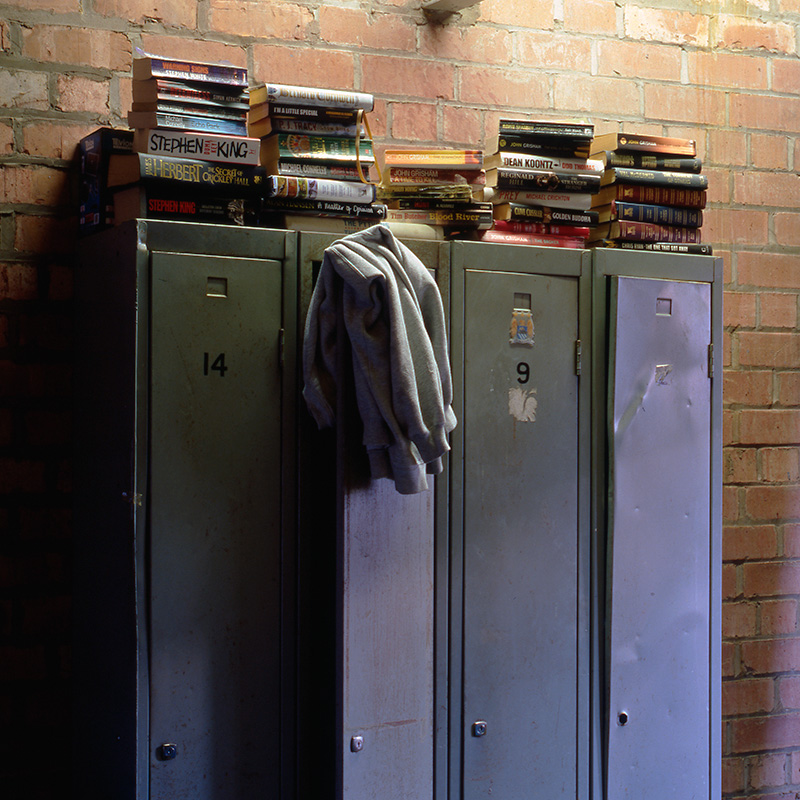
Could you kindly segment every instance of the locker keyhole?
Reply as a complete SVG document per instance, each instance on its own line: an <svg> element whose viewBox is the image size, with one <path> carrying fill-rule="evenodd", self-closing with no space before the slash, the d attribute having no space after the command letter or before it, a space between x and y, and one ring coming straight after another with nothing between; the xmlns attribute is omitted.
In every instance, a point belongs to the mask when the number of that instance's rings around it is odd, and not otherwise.
<svg viewBox="0 0 800 800"><path fill-rule="evenodd" d="M618 715L618 722L620 726L625 726L629 719L627 712L620 712Z"/></svg>

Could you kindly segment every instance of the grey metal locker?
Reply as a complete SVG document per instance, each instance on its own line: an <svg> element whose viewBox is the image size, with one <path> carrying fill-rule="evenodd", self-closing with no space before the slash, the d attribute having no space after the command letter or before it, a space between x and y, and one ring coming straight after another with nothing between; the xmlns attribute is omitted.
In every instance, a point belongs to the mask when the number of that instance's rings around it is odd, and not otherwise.
<svg viewBox="0 0 800 800"><path fill-rule="evenodd" d="M451 282L451 344L459 426L454 432L450 463L449 534L451 584L449 618L449 707L438 734L449 741L449 759L439 764L451 798L589 797L589 746L589 366L580 359L590 335L590 256L588 252L453 242Z"/></svg>
<svg viewBox="0 0 800 800"><path fill-rule="evenodd" d="M433 793L434 697L434 551L435 509L434 479L429 477L430 492L400 496L390 480L369 480L354 399L343 385L335 432L319 432L310 417L301 410L300 491L300 789L301 797L332 797L350 800L431 800ZM301 330L324 249L339 237L302 232L299 237L300 317ZM449 261L449 243L421 240L403 240L432 271L445 295Z"/></svg>
<svg viewBox="0 0 800 800"><path fill-rule="evenodd" d="M81 797L230 799L256 796L293 797L294 664L294 340L296 297L294 235L283 232L192 224L136 221L85 240L76 277L78 462L76 583L80 742L93 756L78 780ZM107 633L120 640L108 647Z"/></svg>
<svg viewBox="0 0 800 800"><path fill-rule="evenodd" d="M598 346L596 372L608 377L597 389L597 448L608 466L598 465L598 524L606 533L605 687L606 793L608 800L627 798L717 798L720 792L720 686L721 366L713 351L721 342L721 261L710 257L596 252L595 258L596 341L606 343L607 355Z"/></svg>

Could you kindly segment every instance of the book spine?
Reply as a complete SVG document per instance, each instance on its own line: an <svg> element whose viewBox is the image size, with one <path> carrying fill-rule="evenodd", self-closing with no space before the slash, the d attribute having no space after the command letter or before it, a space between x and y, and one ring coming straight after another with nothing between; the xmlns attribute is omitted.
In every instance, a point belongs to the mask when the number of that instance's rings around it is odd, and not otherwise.
<svg viewBox="0 0 800 800"><path fill-rule="evenodd" d="M162 129L138 129L134 135L134 146L137 151L152 155L183 158L193 158L226 163L231 163L254 166L259 163L259 139L243 137L231 137Z"/></svg>
<svg viewBox="0 0 800 800"><path fill-rule="evenodd" d="M130 111L128 115L128 123L133 128L163 128L196 131L227 135L247 135L246 121L223 120L213 117L197 117L186 115L163 114L156 112L136 112Z"/></svg>
<svg viewBox="0 0 800 800"><path fill-rule="evenodd" d="M189 187L207 192L224 193L229 196L233 193L251 195L260 194L263 190L266 173L261 166L253 166L222 164L208 161L158 156L139 153L140 177L145 182L158 182L168 184L174 187Z"/></svg>
<svg viewBox="0 0 800 800"><path fill-rule="evenodd" d="M658 205L673 206L701 209L705 207L706 201L706 191L702 190L667 187L649 186L637 184L620 184L616 186L615 199L619 200Z"/></svg>
<svg viewBox="0 0 800 800"><path fill-rule="evenodd" d="M521 244L537 246L563 247L572 248L585 248L586 243L583 238L567 236L530 233L519 233L490 229L482 233L479 237L481 241L514 244Z"/></svg>
<svg viewBox="0 0 800 800"><path fill-rule="evenodd" d="M583 210L588 210L591 204L593 195L588 193L548 192L524 191L497 189L490 187L485 190L483 199L496 203L514 203Z"/></svg>
<svg viewBox="0 0 800 800"><path fill-rule="evenodd" d="M284 161L279 159L271 168L277 175L357 181L361 181L356 166L344 163L338 164L330 164L299 161Z"/></svg>
<svg viewBox="0 0 800 800"><path fill-rule="evenodd" d="M487 214L492 214L493 210L492 204L488 203L454 200L412 198L410 199L396 199L387 204L390 208L403 209L436 210L443 210L447 209L452 210L477 211Z"/></svg>
<svg viewBox="0 0 800 800"><path fill-rule="evenodd" d="M349 108L338 108L322 106L297 106L280 103L268 104L269 117L280 118L302 119L312 121L337 121L341 123L355 124L357 117L357 111ZM261 104L251 102L251 107Z"/></svg>
<svg viewBox="0 0 800 800"><path fill-rule="evenodd" d="M530 206L522 204L510 203L504 206L499 218L514 222L534 220L548 224L555 224L589 226L597 225L598 220L598 213L593 211L581 212L542 206Z"/></svg>
<svg viewBox="0 0 800 800"><path fill-rule="evenodd" d="M691 157L696 156L696 142L692 140L673 137L664 137L648 135L617 134L615 150L661 153L675 155L685 155Z"/></svg>
<svg viewBox="0 0 800 800"><path fill-rule="evenodd" d="M498 125L499 135L523 135L565 137L590 140L594 134L594 126L590 124L579 124L542 121L512 120L500 119Z"/></svg>
<svg viewBox="0 0 800 800"><path fill-rule="evenodd" d="M652 223L627 222L623 220L617 223L619 234L616 238L626 240L654 242L658 241L688 243L700 243L700 230L695 228L689 228L674 226L657 225Z"/></svg>
<svg viewBox="0 0 800 800"><path fill-rule="evenodd" d="M646 204L630 203L622 201L615 201L612 205L612 214L616 214L616 219L655 223L663 225L673 225L689 227L700 227L702 223L702 214L701 210Z"/></svg>
<svg viewBox="0 0 800 800"><path fill-rule="evenodd" d="M708 189L708 179L707 175L657 170L620 167L615 167L606 171L603 182L634 183L645 185L699 189Z"/></svg>
<svg viewBox="0 0 800 800"><path fill-rule="evenodd" d="M134 59L133 77L159 77L213 83L223 83L231 85L247 87L247 69L227 65L202 63L159 58L153 56L142 59Z"/></svg>
<svg viewBox="0 0 800 800"><path fill-rule="evenodd" d="M486 176L484 170L460 170L456 168L442 168L386 167L383 172L383 183L388 184L403 184L421 186L444 184L465 184L473 186L481 186L486 184Z"/></svg>
<svg viewBox="0 0 800 800"><path fill-rule="evenodd" d="M680 243L658 242L649 243L645 242L603 239L592 243L592 246L600 246L620 249L650 251L690 254L707 255L711 255L713 252L711 245L699 243Z"/></svg>
<svg viewBox="0 0 800 800"><path fill-rule="evenodd" d="M604 157L608 167L621 167L683 172L687 173L700 174L702 169L702 162L700 158L680 157L675 157L667 155L657 155L639 152L607 151Z"/></svg>
<svg viewBox="0 0 800 800"><path fill-rule="evenodd" d="M263 198L261 207L266 211L275 211L289 213L299 213L324 214L355 217L360 216L368 216L378 219L386 217L387 211L385 205L378 203L362 203L308 199L272 198Z"/></svg>
<svg viewBox="0 0 800 800"><path fill-rule="evenodd" d="M251 91L251 98L255 98L257 102L267 102L285 105L297 105L306 106L313 105L360 109L371 111L374 106L374 96L368 93L352 92L282 84L266 84Z"/></svg>
<svg viewBox="0 0 800 800"><path fill-rule="evenodd" d="M483 150L397 150L389 149L384 152L384 165L388 168L402 167L407 168L443 169L467 169L478 170L483 168Z"/></svg>
<svg viewBox="0 0 800 800"><path fill-rule="evenodd" d="M150 103L143 104L134 102L131 109L134 113L138 112L153 113L168 115L187 116L209 119L247 122L247 109L225 108L212 105L199 105L191 101L185 102L179 101L158 101L154 104Z"/></svg>
<svg viewBox="0 0 800 800"><path fill-rule="evenodd" d="M555 138L546 138L542 137L530 138L523 136L502 135L498 137L496 151L503 152L539 153L561 155L568 157L577 158L589 157L589 144L576 143L566 138L562 140Z"/></svg>
<svg viewBox="0 0 800 800"><path fill-rule="evenodd" d="M279 117L270 117L271 123L271 130L276 133L304 133L312 135L339 137L355 137L358 132L358 127L355 122L346 124L297 118ZM365 133L362 125L362 135Z"/></svg>
<svg viewBox="0 0 800 800"><path fill-rule="evenodd" d="M448 226L482 227L490 228L493 222L492 214L484 211L473 211L457 209L430 209L426 210L412 209L387 209L387 221L397 221L418 222L428 224Z"/></svg>
<svg viewBox="0 0 800 800"><path fill-rule="evenodd" d="M238 93L228 93L217 92L210 88L205 89L176 82L156 78L148 80L155 82L154 88L140 89L139 84L150 82L133 81L133 98L135 102L140 97L148 100L152 99L170 101L181 100L227 107L232 106L237 108L242 106L249 107L247 91L243 89Z"/></svg>
<svg viewBox="0 0 800 800"><path fill-rule="evenodd" d="M210 222L220 224L235 224L239 225L254 224L256 215L254 209L248 207L247 200L240 198L188 198L178 199L171 197L148 193L145 203L145 216L149 218L178 221L187 221Z"/></svg>
<svg viewBox="0 0 800 800"><path fill-rule="evenodd" d="M510 189L529 190L543 192L551 192L596 193L600 187L601 176L597 173L574 174L540 170L528 170L505 168L497 168L494 185L499 189ZM487 180L492 176L487 175Z"/></svg>
<svg viewBox="0 0 800 800"><path fill-rule="evenodd" d="M376 189L374 185L351 181L346 181L270 175L266 179L266 197L276 198L306 199L344 201L362 203L373 203L376 198Z"/></svg>
<svg viewBox="0 0 800 800"><path fill-rule="evenodd" d="M553 225L553 224L537 222L519 222L508 220L495 220L494 225L494 229L511 233L528 233L569 236L573 237L588 238L591 229L587 226Z"/></svg>
<svg viewBox="0 0 800 800"><path fill-rule="evenodd" d="M558 174L571 174L576 173L599 174L603 173L605 168L603 162L597 159L572 159L553 156L507 152L501 152L498 167L503 168L511 168L529 170L540 170L554 172Z"/></svg>
<svg viewBox="0 0 800 800"><path fill-rule="evenodd" d="M267 139L263 145L264 152L271 153L283 160L304 160L308 159L331 160L354 160L358 154L362 160L374 161L374 153L371 140L361 140L357 152L355 138L323 136L314 136L303 134L278 133Z"/></svg>

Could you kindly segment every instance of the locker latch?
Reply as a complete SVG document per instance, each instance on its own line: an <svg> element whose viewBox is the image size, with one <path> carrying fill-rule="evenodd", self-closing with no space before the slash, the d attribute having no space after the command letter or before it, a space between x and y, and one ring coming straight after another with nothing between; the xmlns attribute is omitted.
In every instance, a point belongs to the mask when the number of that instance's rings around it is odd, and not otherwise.
<svg viewBox="0 0 800 800"><path fill-rule="evenodd" d="M714 363L714 347L713 343L708 345L708 377L713 379Z"/></svg>
<svg viewBox="0 0 800 800"><path fill-rule="evenodd" d="M576 340L575 345L575 373L577 376L581 376L582 358L582 349L581 340Z"/></svg>
<svg viewBox="0 0 800 800"><path fill-rule="evenodd" d="M472 735L475 737L481 737L487 734L487 725L486 721L481 720L475 721L472 725Z"/></svg>

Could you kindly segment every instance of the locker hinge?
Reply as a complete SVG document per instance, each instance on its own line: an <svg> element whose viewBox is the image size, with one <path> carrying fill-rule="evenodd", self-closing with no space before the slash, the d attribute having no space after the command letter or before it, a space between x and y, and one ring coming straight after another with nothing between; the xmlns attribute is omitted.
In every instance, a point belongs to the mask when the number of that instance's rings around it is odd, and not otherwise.
<svg viewBox="0 0 800 800"><path fill-rule="evenodd" d="M582 358L582 346L580 340L576 340L575 347L575 373L577 376L581 376Z"/></svg>
<svg viewBox="0 0 800 800"><path fill-rule="evenodd" d="M708 377L713 379L714 363L714 347L713 343L708 345Z"/></svg>
<svg viewBox="0 0 800 800"><path fill-rule="evenodd" d="M281 328L279 331L279 367L282 371L284 367L285 333L285 329Z"/></svg>

